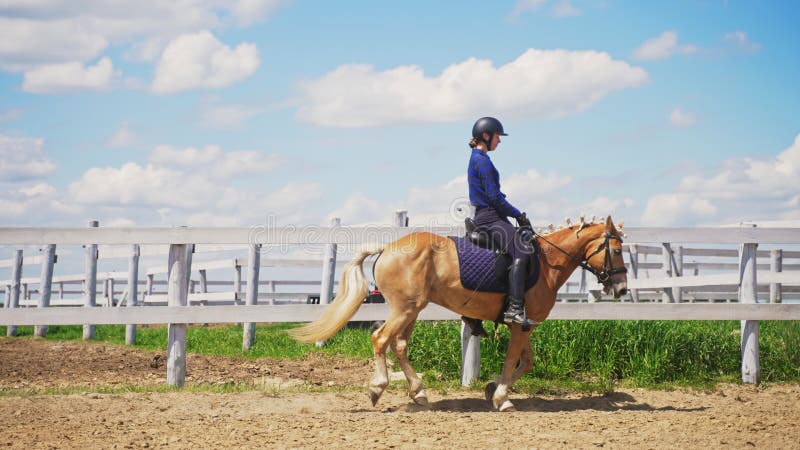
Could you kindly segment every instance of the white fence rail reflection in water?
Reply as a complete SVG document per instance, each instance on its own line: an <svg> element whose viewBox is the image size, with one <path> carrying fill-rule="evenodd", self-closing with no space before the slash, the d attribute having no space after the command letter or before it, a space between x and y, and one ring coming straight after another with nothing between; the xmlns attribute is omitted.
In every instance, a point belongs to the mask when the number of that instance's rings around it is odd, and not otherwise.
<svg viewBox="0 0 800 450"><path fill-rule="evenodd" d="M46 325L85 324L84 338L91 338L92 324L127 324L126 340L135 341L135 324L169 323L167 383L180 386L184 383L186 323L245 323L244 348L252 346L252 323L308 321L318 317L334 287L330 281L337 265L335 245L377 241L390 242L412 231L432 231L440 234L461 235L464 230L455 226L427 229L398 226L351 228L334 226L323 228L118 228L0 228L0 245L34 244L47 246L46 256L34 260L16 251L13 260L0 261L0 267L11 267L11 279L3 283L6 309L0 314L0 325L7 325L10 335L16 325L37 325L37 334L46 334ZM800 229L714 228L626 228L631 302L660 300L660 304L603 303L557 304L549 317L556 320L742 320L742 377L745 382L758 383L760 375L758 360L758 320L800 320L800 304L756 304L758 297L777 303L788 298L797 298L800 276L799 265L782 261L800 258L800 252L778 250L757 251L758 244L800 245ZM327 245L324 261L304 262L324 269L323 305L258 305L259 298L274 302L286 293L260 292L259 268L270 262L259 255L259 245ZM52 277L57 245L88 243L85 276ZM128 244L129 272L98 274L90 261L96 261L95 246ZM193 263L201 278L192 283L192 247L221 245L250 251L246 265L242 259ZM169 244L168 267L146 270L147 280L138 281L138 255L155 253L147 247L152 244ZM60 298L64 297L64 285L82 283L82 291L65 291L82 295L76 303L85 307L52 308L61 301L50 301L52 284L57 283ZM578 292L562 291L561 300L602 300L598 284L579 281ZM352 320L381 320L387 316L386 305L364 305ZM463 330L464 360L478 364L479 340ZM105 280L106 306L126 304L126 308L94 307L92 281ZM422 312L420 320L456 320L458 315L434 305ZM231 281L208 281L204 271L228 267L235 271ZM43 265L39 278L21 278L23 262ZM737 244L739 249L699 249L678 247L675 243L708 245ZM738 258L736 262L685 262L686 256ZM154 292L155 275L169 273L165 295ZM123 277L126 289L116 303L113 279ZM464 367L464 384L478 376L479 366ZM208 285L231 286L228 292L208 292ZM17 308L31 304L30 293L38 293L37 308ZM655 263L646 261L647 255L655 254L663 260ZM739 304L710 304L719 300L738 300ZM144 285L141 302L135 292L140 283ZM694 275L697 270L729 272ZM709 304L681 304L700 299L707 300ZM769 257L770 264L757 264L759 258ZM247 268L245 281L241 279L242 266ZM266 283L272 291L279 280ZM40 287L36 292L27 286L36 284ZM242 296L241 281L248 283ZM658 271L658 277L650 277L649 271ZM168 306L151 306L166 302ZM200 306L188 306L196 301Z"/></svg>

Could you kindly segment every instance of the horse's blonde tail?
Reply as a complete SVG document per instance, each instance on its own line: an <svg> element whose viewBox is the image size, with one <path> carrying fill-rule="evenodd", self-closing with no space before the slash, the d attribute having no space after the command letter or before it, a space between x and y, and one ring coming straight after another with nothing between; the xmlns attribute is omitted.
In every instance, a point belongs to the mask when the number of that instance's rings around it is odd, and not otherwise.
<svg viewBox="0 0 800 450"><path fill-rule="evenodd" d="M339 291L333 301L324 311L322 317L315 321L288 331L291 336L298 341L310 343L328 339L341 329L358 310L368 293L368 285L361 266L366 258L382 251L384 246L382 245L363 250L344 267L339 286Z"/></svg>

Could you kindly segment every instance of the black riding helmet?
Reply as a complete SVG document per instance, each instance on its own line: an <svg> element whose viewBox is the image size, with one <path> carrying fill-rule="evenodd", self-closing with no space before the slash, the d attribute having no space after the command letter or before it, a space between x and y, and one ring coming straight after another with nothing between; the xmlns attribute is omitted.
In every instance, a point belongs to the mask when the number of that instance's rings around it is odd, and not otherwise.
<svg viewBox="0 0 800 450"><path fill-rule="evenodd" d="M473 126L472 132L472 136L485 144L488 149L494 134L496 133L502 136L508 136L504 131L502 123L497 119L493 117L483 117L478 119ZM483 137L484 132L489 134L490 138L487 142Z"/></svg>

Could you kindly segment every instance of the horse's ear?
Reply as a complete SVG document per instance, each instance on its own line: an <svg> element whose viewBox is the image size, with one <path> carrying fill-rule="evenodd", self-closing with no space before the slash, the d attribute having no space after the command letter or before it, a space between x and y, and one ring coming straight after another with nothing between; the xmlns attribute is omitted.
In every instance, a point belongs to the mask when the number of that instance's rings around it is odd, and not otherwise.
<svg viewBox="0 0 800 450"><path fill-rule="evenodd" d="M616 230L613 223L611 215L608 215L606 220L605 227L606 232L615 232Z"/></svg>

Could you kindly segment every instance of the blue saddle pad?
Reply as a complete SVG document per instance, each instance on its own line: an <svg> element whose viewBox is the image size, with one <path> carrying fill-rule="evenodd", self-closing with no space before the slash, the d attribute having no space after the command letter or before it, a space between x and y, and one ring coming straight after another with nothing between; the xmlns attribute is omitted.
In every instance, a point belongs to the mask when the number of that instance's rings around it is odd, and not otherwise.
<svg viewBox="0 0 800 450"><path fill-rule="evenodd" d="M489 292L506 293L508 289L508 281L507 276L497 277L495 273L494 266L497 255L491 251L477 246L462 237L448 236L454 241L458 256L461 282L466 289ZM538 279L538 269L526 279L525 290L529 289L535 285Z"/></svg>

